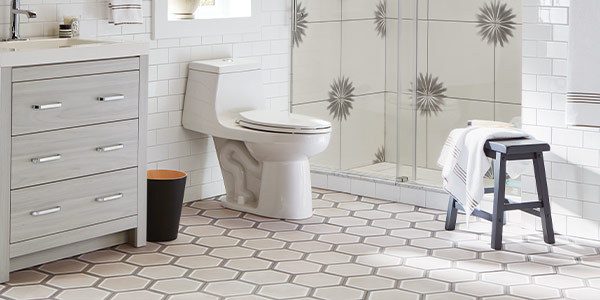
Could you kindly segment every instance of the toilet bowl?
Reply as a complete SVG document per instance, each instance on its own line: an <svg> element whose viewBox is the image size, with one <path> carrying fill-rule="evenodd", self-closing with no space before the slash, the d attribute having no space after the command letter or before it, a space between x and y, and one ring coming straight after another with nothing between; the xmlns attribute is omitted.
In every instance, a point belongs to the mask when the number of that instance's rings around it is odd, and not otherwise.
<svg viewBox="0 0 600 300"><path fill-rule="evenodd" d="M330 142L331 126L329 122L306 116L285 112L271 111L267 109L267 102L263 97L262 73L257 62L246 59L217 59L219 60L199 61L190 63L182 120L184 128L213 136L227 195L221 204L225 207L267 217L286 219L304 219L312 216L312 197L309 158L325 150Z"/></svg>

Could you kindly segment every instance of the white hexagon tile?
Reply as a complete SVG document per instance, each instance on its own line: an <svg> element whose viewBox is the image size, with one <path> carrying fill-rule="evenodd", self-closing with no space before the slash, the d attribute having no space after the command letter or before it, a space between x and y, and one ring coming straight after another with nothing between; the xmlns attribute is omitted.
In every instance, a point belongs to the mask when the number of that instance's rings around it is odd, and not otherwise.
<svg viewBox="0 0 600 300"><path fill-rule="evenodd" d="M489 247L490 226L486 221L474 220L467 226L462 218L456 231L444 231L445 212L363 197L314 189L314 216L306 221L275 220L224 209L218 203L219 197L186 204L183 210L179 238L173 242L153 243L138 249L125 245L102 250L12 273L10 282L0 285L0 299L152 300L156 299L193 300L293 299L350 300L354 299L393 300L457 300L482 299L486 300L561 299L600 300L600 242L570 239L558 236L556 245L550 246L544 244L540 233L527 231L510 225L506 226L504 250L495 252Z"/></svg>

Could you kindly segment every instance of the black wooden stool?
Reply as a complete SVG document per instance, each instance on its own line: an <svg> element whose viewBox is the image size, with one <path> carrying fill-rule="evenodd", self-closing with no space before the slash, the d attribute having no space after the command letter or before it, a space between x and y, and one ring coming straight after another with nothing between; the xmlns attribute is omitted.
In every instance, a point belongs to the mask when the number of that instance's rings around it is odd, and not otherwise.
<svg viewBox="0 0 600 300"><path fill-rule="evenodd" d="M512 139L508 140L490 140L484 145L484 150L487 157L494 159L494 176L495 180L494 187L485 188L485 194L494 193L493 214L477 209L472 214L492 222L491 247L499 251L502 247L502 233L505 222L504 212L511 210L521 210L527 213L540 217L543 229L544 241L549 244L554 244L555 242L548 190L543 156L543 152L549 151L550 147L547 143L531 139ZM538 197L539 201L518 203L505 198L506 172L506 162L512 160L529 160L533 160ZM448 208L445 229L454 231L456 223L457 210L465 210L451 195Z"/></svg>

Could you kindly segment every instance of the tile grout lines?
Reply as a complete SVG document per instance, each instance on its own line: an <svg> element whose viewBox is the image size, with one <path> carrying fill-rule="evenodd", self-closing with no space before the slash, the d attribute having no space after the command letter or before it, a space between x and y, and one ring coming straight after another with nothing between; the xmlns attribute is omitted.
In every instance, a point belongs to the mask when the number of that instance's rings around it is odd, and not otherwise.
<svg viewBox="0 0 600 300"><path fill-rule="evenodd" d="M451 299L494 299L498 296L513 295L515 299L539 298L552 299L563 297L582 299L600 292L600 243L560 237L556 246L544 245L539 233L507 226L504 251L492 251L489 246L489 224L475 219L467 227L463 215L457 231L444 231L445 212L365 197L314 189L314 216L306 220L275 220L224 209L218 203L220 197L184 204L178 240L166 243L150 243L147 247L139 249L124 245L98 251L13 273L11 282L0 286L0 299L80 299L84 294L87 299L230 299L234 300L249 299L419 299L428 300Z"/></svg>

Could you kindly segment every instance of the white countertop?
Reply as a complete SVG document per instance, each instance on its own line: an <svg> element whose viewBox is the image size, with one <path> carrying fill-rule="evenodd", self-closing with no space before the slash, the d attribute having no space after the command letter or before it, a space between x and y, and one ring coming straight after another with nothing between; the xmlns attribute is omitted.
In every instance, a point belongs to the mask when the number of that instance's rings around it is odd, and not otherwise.
<svg viewBox="0 0 600 300"><path fill-rule="evenodd" d="M0 42L0 67L11 67L79 61L101 59L105 59L143 55L147 55L149 50L149 45L147 41L116 40L100 38L91 38L84 37L80 38L63 39L55 38L33 38L27 41L12 41Z"/></svg>

